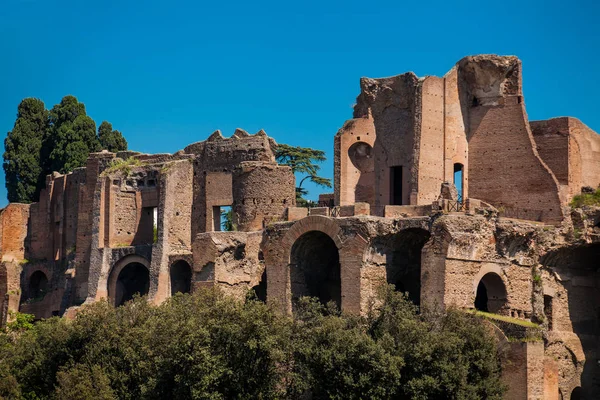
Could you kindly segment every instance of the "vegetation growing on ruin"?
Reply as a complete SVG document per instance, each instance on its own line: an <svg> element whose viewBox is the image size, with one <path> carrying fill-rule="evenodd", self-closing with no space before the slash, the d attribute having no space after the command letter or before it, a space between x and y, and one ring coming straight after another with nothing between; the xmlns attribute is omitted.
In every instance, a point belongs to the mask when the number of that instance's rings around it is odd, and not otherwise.
<svg viewBox="0 0 600 400"><path fill-rule="evenodd" d="M380 305L364 319L340 314L334 306L324 307L314 299L304 298L298 302L293 318L277 312L257 300L237 301L216 291L202 291L193 295L177 295L157 307L139 298L116 309L102 301L83 308L75 320L53 318L29 326L23 323L12 325L0 336L0 397L7 399L221 399L228 398L299 399L310 393L314 399L433 399L442 398L465 399L501 399L504 388L500 381L500 368L495 342L479 319L468 313L451 310L445 314L431 313L419 314L416 307L403 296L390 290L382 294Z"/></svg>
<svg viewBox="0 0 600 400"><path fill-rule="evenodd" d="M583 193L574 196L570 204L572 208L579 208L585 206L600 206L600 187L594 191L590 193Z"/></svg>
<svg viewBox="0 0 600 400"><path fill-rule="evenodd" d="M46 109L44 104L40 99L30 98L23 99L18 107L17 117L14 126L5 139L4 168L9 201L27 203L38 201L40 192L45 185L46 176L54 171L66 173L85 165L89 153L101 150L118 151L127 149L127 142L119 131L113 130L110 123L103 121L96 133L96 124L86 113L85 105L72 96L66 96L50 110Z"/></svg>
<svg viewBox="0 0 600 400"><path fill-rule="evenodd" d="M145 165L145 163L139 159L132 156L125 159L121 159L119 158L113 159L109 167L103 172L103 176L114 173L119 172L126 176L128 176L131 172L132 168L136 167L140 167Z"/></svg>
<svg viewBox="0 0 600 400"><path fill-rule="evenodd" d="M303 186L304 181L308 180L320 186L328 188L332 188L331 179L318 176L320 168L318 164L324 162L326 159L324 151L310 148L305 148L297 146L292 146L284 144L279 144L275 150L275 155L276 161L280 164L290 166L293 172L302 176L296 189L296 199L297 205L305 207L311 206L315 203L303 198L309 193Z"/></svg>
<svg viewBox="0 0 600 400"><path fill-rule="evenodd" d="M540 328L539 325L527 320L523 320L503 315L486 312L478 310L473 310L472 313L479 316L489 319L493 321L501 321L510 323L518 325L529 328Z"/></svg>

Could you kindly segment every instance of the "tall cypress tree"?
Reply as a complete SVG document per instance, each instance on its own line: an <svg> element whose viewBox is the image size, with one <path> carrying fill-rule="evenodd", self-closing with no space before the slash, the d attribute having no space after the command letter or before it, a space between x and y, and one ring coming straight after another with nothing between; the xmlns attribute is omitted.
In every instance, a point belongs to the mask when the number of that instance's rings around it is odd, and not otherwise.
<svg viewBox="0 0 600 400"><path fill-rule="evenodd" d="M115 152L127 150L127 142L120 131L113 130L112 124L104 120L98 128L98 137L102 149L105 149L111 152Z"/></svg>
<svg viewBox="0 0 600 400"><path fill-rule="evenodd" d="M57 171L61 173L67 173L76 168L84 166L90 152L100 151L100 143L96 134L96 126L94 121L86 114L85 105L77 100L74 96L68 95L63 98L60 103L53 107L49 115L50 127L44 142L44 149L42 162L47 172Z"/></svg>
<svg viewBox="0 0 600 400"><path fill-rule="evenodd" d="M12 131L8 132L4 143L5 147L3 167L5 172L6 187L8 192L8 201L13 202L29 203L38 200L40 191L44 184L45 175L42 166L41 158L42 143L48 129L48 113L43 102L35 98L25 98L18 106L17 118Z"/></svg>

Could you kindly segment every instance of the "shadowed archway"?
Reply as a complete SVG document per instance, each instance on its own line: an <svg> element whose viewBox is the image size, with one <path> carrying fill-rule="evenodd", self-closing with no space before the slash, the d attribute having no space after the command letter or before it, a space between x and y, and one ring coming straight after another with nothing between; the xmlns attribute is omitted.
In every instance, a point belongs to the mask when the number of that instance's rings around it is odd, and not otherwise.
<svg viewBox="0 0 600 400"><path fill-rule="evenodd" d="M192 270L190 266L185 260L181 260L174 262L170 269L171 295L178 293L190 293L191 291Z"/></svg>
<svg viewBox="0 0 600 400"><path fill-rule="evenodd" d="M478 284L476 294L474 305L476 309L481 311L499 314L504 314L508 311L507 304L507 294L505 285L500 276L493 272L489 272L482 277Z"/></svg>
<svg viewBox="0 0 600 400"><path fill-rule="evenodd" d="M143 296L149 294L150 280L150 276L148 266L146 265L147 261L141 257L135 256L129 256L116 263L111 272L109 277L108 294L111 303L115 306L120 306L131 299L137 294Z"/></svg>
<svg viewBox="0 0 600 400"><path fill-rule="evenodd" d="M316 297L323 305L333 300L339 308L341 304L341 285L339 252L335 242L326 234L320 231L309 231L298 238L292 247L290 262L290 274L292 301L304 296Z"/></svg>
<svg viewBox="0 0 600 400"><path fill-rule="evenodd" d="M40 270L36 271L30 276L27 289L27 294L26 299L39 299L44 297L48 288L48 279L45 273Z"/></svg>

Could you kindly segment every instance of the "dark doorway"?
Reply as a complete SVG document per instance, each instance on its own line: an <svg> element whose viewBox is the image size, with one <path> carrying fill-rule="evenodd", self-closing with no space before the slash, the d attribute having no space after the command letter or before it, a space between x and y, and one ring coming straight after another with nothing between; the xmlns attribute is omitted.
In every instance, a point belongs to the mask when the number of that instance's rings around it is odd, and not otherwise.
<svg viewBox="0 0 600 400"><path fill-rule="evenodd" d="M580 387L576 387L572 392L570 398L570 400L580 400L583 398L582 395L582 388Z"/></svg>
<svg viewBox="0 0 600 400"><path fill-rule="evenodd" d="M403 205L403 166L394 166L390 168L390 201L391 205Z"/></svg>
<svg viewBox="0 0 600 400"><path fill-rule="evenodd" d="M170 270L171 290L171 295L175 295L177 293L190 293L191 289L191 285L192 271L190 266L187 262L183 260L179 260L172 265Z"/></svg>
<svg viewBox="0 0 600 400"><path fill-rule="evenodd" d="M478 285L474 304L476 309L482 311L499 314L508 314L507 303L507 297L505 285L500 276L496 273L490 272L483 276Z"/></svg>
<svg viewBox="0 0 600 400"><path fill-rule="evenodd" d="M463 201L463 190L464 176L463 178L464 171L464 167L461 163L458 163L454 164L454 184L457 190L458 194L458 201L461 202Z"/></svg>
<svg viewBox="0 0 600 400"><path fill-rule="evenodd" d="M260 282L252 288L252 290L257 300L264 302L266 302L267 296L267 285L266 268L262 273L261 277Z"/></svg>
<svg viewBox="0 0 600 400"><path fill-rule="evenodd" d="M341 304L341 287L339 254L335 242L325 233L318 231L310 231L298 238L292 247L290 271L291 289L293 301L304 296L316 297L323 305L333 300L339 308Z"/></svg>
<svg viewBox="0 0 600 400"><path fill-rule="evenodd" d="M142 296L147 295L149 290L149 270L141 263L134 262L129 264L121 270L118 276L116 284L115 303L114 301L115 306L120 306L133 299L134 295L138 294Z"/></svg>
<svg viewBox="0 0 600 400"><path fill-rule="evenodd" d="M489 312L488 305L488 301L487 290L485 286L481 281L478 285L477 290L475 302L475 308L480 311Z"/></svg>
<svg viewBox="0 0 600 400"><path fill-rule="evenodd" d="M407 293L410 300L417 305L420 305L421 280L421 254L424 246L430 237L429 231L419 228L408 228L396 234L385 236L374 241L375 250L380 254L385 254L386 270L386 279L388 284L394 285L396 291Z"/></svg>
<svg viewBox="0 0 600 400"><path fill-rule="evenodd" d="M28 294L27 299L40 299L44 297L47 291L48 287L48 280L44 272L38 270L33 273L30 277L29 281Z"/></svg>

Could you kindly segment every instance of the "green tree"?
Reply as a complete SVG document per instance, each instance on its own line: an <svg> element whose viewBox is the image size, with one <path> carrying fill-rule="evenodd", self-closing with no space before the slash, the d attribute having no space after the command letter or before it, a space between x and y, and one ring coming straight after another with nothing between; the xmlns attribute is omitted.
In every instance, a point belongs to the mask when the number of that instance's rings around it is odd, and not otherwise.
<svg viewBox="0 0 600 400"><path fill-rule="evenodd" d="M5 180L9 201L27 203L38 201L40 192L44 188L46 176L54 171L66 173L85 165L89 153L105 148L111 151L127 150L127 143L121 132L112 129L112 125L106 121L102 122L96 134L96 123L86 114L85 105L70 95L65 97L48 112L40 99L27 98L19 103L17 117L12 131L8 132L5 142L4 162Z"/></svg>
<svg viewBox="0 0 600 400"><path fill-rule="evenodd" d="M59 371L57 375L57 387L55 393L55 398L63 400L86 400L90 399L105 400L112 400L116 399L110 386L110 382L105 372L97 365L86 365L78 364L71 368Z"/></svg>
<svg viewBox="0 0 600 400"><path fill-rule="evenodd" d="M113 152L123 151L127 150L127 142L120 131L113 130L112 124L104 120L100 125L98 129L98 137L100 144L101 148Z"/></svg>
<svg viewBox="0 0 600 400"><path fill-rule="evenodd" d="M303 198L309 192L302 187L303 183L308 180L320 186L324 187L331 188L331 179L318 176L320 168L318 164L326 160L324 151L296 146L292 146L285 144L278 144L275 150L275 155L276 161L280 164L290 166L293 172L303 176L296 188L296 200L298 205L303 206L310 206L312 203Z"/></svg>
<svg viewBox="0 0 600 400"><path fill-rule="evenodd" d="M95 122L86 114L85 105L77 100L74 96L69 95L62 98L60 103L54 106L50 112L50 126L44 142L43 163L47 172L57 171L61 173L67 173L76 168L84 166L89 154L100 150L100 143L97 136Z"/></svg>
<svg viewBox="0 0 600 400"><path fill-rule="evenodd" d="M339 312L334 305L322 306L316 299L300 298L293 317L278 312L262 302L253 300L239 301L216 290L203 290L193 294L178 294L156 307L139 297L116 309L103 301L83 307L74 320L53 318L35 323L33 328L0 334L0 397L12 398L85 400L90 399L242 399L246 398L269 399L389 399L500 399L504 390L500 380L497 349L493 337L476 316L455 310L444 313L419 313L416 307L400 294L388 289L383 293L378 307L366 317L349 316Z"/></svg>
<svg viewBox="0 0 600 400"><path fill-rule="evenodd" d="M17 118L12 131L8 132L5 142L5 151L3 155L6 186L8 193L8 200L12 202L29 203L35 201L39 198L39 193L45 182L45 175L40 157L42 147L42 143L46 133L48 124L48 112L41 100L33 98L25 98L18 106Z"/></svg>

